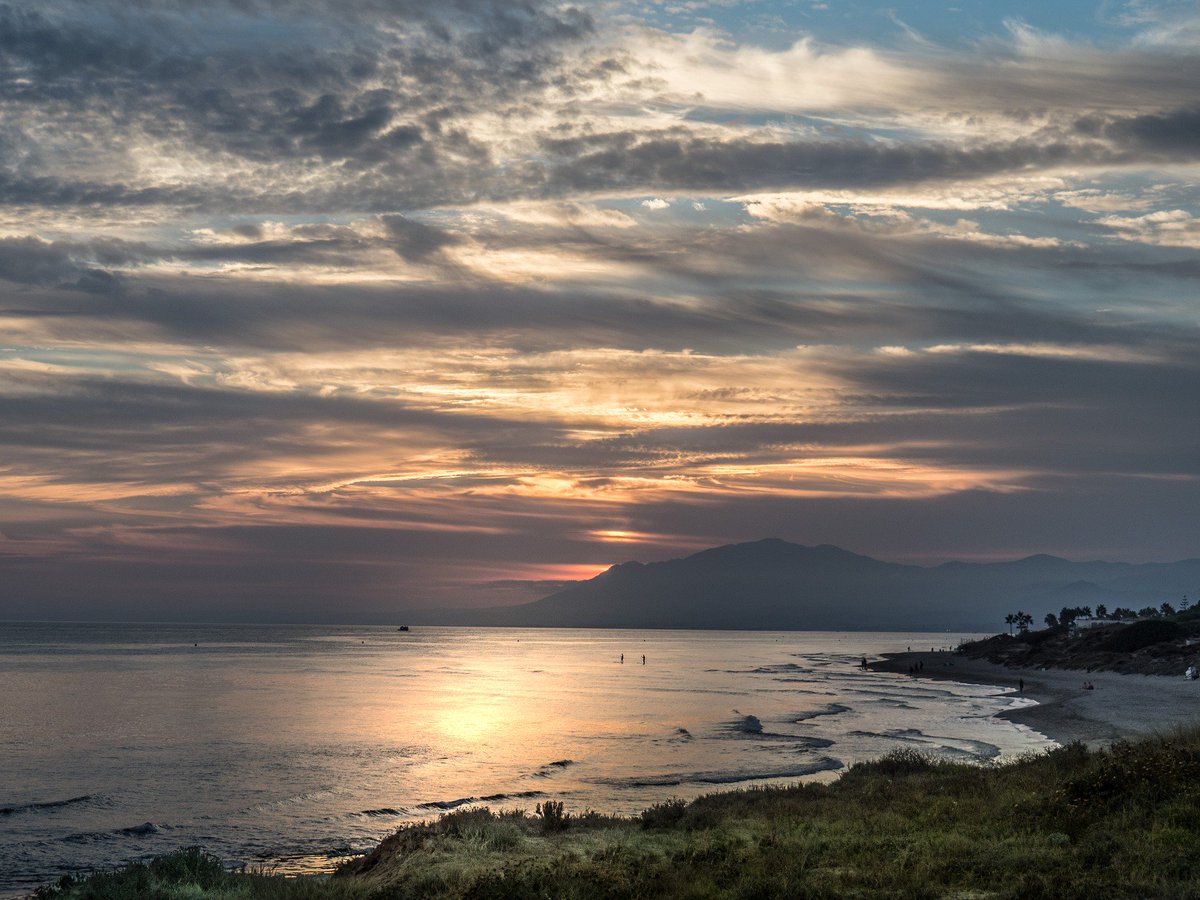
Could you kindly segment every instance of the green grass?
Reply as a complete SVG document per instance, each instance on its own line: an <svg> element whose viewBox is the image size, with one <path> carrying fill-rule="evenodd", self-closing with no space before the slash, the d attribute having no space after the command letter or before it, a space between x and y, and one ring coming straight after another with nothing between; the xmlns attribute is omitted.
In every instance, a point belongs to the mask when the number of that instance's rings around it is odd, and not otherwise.
<svg viewBox="0 0 1200 900"><path fill-rule="evenodd" d="M855 766L833 784L758 789L710 795L690 803L664 802L631 819L551 808L549 816L479 809L453 812L435 822L401 829L368 855L344 865L336 876L290 878L224 870L214 858L192 850L43 890L42 898L394 898L825 897L984 898L1200 897L1200 729L1094 751L1077 744L1001 765L983 767L935 760L908 750Z"/></svg>

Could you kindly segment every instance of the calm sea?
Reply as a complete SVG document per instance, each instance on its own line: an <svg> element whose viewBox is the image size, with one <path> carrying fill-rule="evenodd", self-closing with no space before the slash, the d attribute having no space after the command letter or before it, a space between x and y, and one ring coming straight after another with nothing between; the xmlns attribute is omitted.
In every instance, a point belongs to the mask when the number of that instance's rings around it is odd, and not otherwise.
<svg viewBox="0 0 1200 900"><path fill-rule="evenodd" d="M1043 737L992 715L1020 701L1000 689L870 673L856 667L862 656L911 647L951 646L965 635L428 628L416 629L286 626L0 624L0 896L18 895L67 873L110 866L198 844L228 860L298 871L328 868L345 855L368 849L399 825L471 803L530 808L543 799L563 800L567 808L633 813L659 800L754 784L833 777L848 764L901 747L981 761L1050 746Z"/></svg>

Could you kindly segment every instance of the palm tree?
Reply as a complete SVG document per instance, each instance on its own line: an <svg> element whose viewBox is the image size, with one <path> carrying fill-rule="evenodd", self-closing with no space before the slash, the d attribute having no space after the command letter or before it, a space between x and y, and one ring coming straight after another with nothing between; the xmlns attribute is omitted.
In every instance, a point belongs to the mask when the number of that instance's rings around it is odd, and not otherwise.
<svg viewBox="0 0 1200 900"><path fill-rule="evenodd" d="M1011 636L1013 625L1017 617L1011 613L1006 615L1005 620L1009 627L1009 632Z"/></svg>

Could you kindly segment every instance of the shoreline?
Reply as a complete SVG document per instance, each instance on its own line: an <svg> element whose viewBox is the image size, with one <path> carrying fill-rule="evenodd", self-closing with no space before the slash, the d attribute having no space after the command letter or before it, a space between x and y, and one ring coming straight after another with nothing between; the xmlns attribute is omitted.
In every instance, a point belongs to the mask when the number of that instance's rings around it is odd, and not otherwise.
<svg viewBox="0 0 1200 900"><path fill-rule="evenodd" d="M922 652L885 653L868 665L868 670L929 679L988 685L1012 691L1012 696L1035 701L1035 705L1023 706L999 712L996 716L1029 728L1063 745L1077 740L1093 748L1110 746L1113 742L1162 733L1200 723L1200 682L1189 682L1182 677L1052 669L1013 669L981 659L973 659L947 651ZM909 667L923 664L923 670L912 674ZM1095 686L1093 690L1083 689L1085 680Z"/></svg>

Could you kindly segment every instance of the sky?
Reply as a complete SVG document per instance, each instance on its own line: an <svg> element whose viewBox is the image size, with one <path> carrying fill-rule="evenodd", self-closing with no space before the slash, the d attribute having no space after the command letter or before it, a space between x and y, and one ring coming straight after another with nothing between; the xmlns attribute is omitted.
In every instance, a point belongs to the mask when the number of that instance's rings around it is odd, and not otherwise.
<svg viewBox="0 0 1200 900"><path fill-rule="evenodd" d="M525 602L623 561L668 559L711 546L772 536L905 562L1009 559L1035 553L1139 562L1200 557L1200 10L1194 2L934 2L633 0L572 5L528 0L8 0L0 15L0 618L394 621L407 609Z"/></svg>

